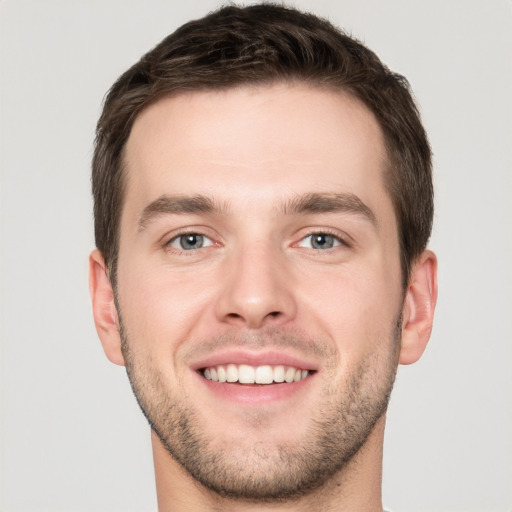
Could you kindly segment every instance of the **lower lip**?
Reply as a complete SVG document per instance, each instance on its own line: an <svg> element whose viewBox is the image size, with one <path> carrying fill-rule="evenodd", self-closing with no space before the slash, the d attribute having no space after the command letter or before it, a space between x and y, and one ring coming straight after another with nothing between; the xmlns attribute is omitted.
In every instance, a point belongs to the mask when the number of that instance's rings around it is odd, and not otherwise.
<svg viewBox="0 0 512 512"><path fill-rule="evenodd" d="M251 385L235 383L221 383L206 379L198 373L198 377L209 390L217 396L224 399L246 405L258 405L287 399L299 393L310 384L315 375L313 374L300 381L290 383L258 384Z"/></svg>

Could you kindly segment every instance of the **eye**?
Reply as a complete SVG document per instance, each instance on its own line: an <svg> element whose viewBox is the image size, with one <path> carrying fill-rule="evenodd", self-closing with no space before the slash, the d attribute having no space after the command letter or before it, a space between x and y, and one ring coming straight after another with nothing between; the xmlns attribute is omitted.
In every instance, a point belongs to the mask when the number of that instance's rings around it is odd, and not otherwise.
<svg viewBox="0 0 512 512"><path fill-rule="evenodd" d="M336 236L326 233L315 233L310 235L309 235L301 240L298 245L300 247L304 247L322 250L326 250L334 247L342 245L342 240Z"/></svg>
<svg viewBox="0 0 512 512"><path fill-rule="evenodd" d="M211 239L204 235L196 233L187 233L176 237L171 240L168 245L176 249L187 251L195 250L213 245Z"/></svg>

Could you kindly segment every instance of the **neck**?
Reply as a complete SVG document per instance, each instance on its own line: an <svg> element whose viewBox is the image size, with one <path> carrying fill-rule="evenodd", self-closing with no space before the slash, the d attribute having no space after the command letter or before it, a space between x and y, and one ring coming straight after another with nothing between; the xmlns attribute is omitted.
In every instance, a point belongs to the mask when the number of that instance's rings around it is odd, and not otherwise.
<svg viewBox="0 0 512 512"><path fill-rule="evenodd" d="M292 511L297 512L314 510L320 512L382 512L381 486L382 474L382 454L385 418L384 414L378 421L365 443L347 465L321 487L304 496L292 501L261 503L248 502L220 496L208 490L195 480L169 454L156 434L152 431L152 441L159 512L256 512L268 511L283 512Z"/></svg>

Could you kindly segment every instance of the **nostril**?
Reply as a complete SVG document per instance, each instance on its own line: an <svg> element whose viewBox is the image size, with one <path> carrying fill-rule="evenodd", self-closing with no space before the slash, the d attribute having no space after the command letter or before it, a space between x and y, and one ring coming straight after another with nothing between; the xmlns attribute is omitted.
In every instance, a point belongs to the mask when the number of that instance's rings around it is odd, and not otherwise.
<svg viewBox="0 0 512 512"><path fill-rule="evenodd" d="M287 316L280 310L269 310L261 312L254 308L248 308L248 311L239 313L233 311L223 316L223 321L239 326L245 325L250 328L258 328L267 322L273 325L275 322L279 322Z"/></svg>

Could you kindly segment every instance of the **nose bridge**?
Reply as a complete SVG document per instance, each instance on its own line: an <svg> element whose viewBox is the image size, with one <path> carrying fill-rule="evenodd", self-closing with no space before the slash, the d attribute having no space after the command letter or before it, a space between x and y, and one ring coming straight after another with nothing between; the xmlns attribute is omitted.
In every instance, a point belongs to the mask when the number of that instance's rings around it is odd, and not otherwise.
<svg viewBox="0 0 512 512"><path fill-rule="evenodd" d="M295 315L295 304L292 291L292 282L287 278L288 274L284 255L270 240L254 240L240 243L233 250L225 262L225 277L221 286L221 295L218 302L218 315L222 321L251 328L256 328L269 324L283 323Z"/></svg>

